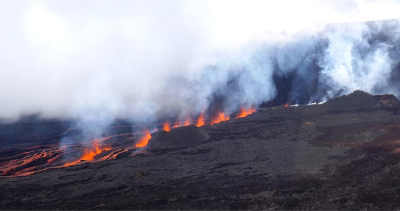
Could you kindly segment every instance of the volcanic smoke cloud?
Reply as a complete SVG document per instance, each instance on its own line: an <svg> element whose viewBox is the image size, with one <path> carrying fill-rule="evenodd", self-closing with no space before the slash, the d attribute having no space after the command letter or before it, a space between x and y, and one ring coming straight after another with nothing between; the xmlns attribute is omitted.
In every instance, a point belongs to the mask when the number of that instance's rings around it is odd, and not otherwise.
<svg viewBox="0 0 400 211"><path fill-rule="evenodd" d="M0 78L1 90L0 117L4 119L16 119L22 115L37 113L46 118L69 118L77 120L78 125L94 135L99 135L104 127L117 118L127 119L134 123L150 123L163 119L182 118L198 115L215 107L229 115L239 111L243 107L249 109L274 99L282 85L290 88L287 99L291 103L307 103L324 100L359 89L375 94L390 93L400 97L399 77L400 27L398 14L400 4L395 1L372 1L350 0L328 1L306 0L254 1L250 0L188 1L163 0L129 1L116 0L104 1L79 0L75 1L0 1ZM287 79L291 83L276 84L276 79Z"/></svg>

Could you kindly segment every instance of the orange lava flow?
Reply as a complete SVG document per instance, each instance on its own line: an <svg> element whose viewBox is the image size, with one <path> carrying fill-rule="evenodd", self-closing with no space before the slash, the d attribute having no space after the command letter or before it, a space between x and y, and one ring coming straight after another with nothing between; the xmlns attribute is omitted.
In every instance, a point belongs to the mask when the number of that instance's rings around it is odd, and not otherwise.
<svg viewBox="0 0 400 211"><path fill-rule="evenodd" d="M285 107L289 107L289 104L287 103L283 106Z"/></svg>
<svg viewBox="0 0 400 211"><path fill-rule="evenodd" d="M206 124L205 123L204 113L201 113L198 118L196 125L198 127L200 127Z"/></svg>
<svg viewBox="0 0 400 211"><path fill-rule="evenodd" d="M55 160L49 159L45 164L32 166L31 167L23 168L23 167L35 162L48 158L55 157L59 156L61 152L59 148L54 148L52 149L46 149L42 151L39 152L34 150L29 152L25 152L15 156L19 157L17 156L27 155L22 158L18 158L2 162L2 160L6 160L10 158L13 158L14 156L3 158L0 159L0 176L4 176L8 175L9 172L14 172L13 175L17 175L21 176L28 175L35 173L36 169L38 169L54 161ZM25 148L28 149L30 148Z"/></svg>
<svg viewBox="0 0 400 211"><path fill-rule="evenodd" d="M127 153L136 146L132 146L123 148L114 148L101 144L106 140L119 136L129 136L131 139L133 134L143 134L143 132L132 132L130 133L119 134L92 140L90 144L86 146L79 144L71 144L60 146L58 144L46 145L42 145L24 148L21 149L21 153L12 155L4 158L4 154L12 150L10 149L0 150L1 157L0 158L0 177L6 177L25 176L51 169L55 169L80 164L84 162L90 162L116 159L121 153ZM65 155L69 157L71 153L73 156L72 160L63 160ZM76 157L76 153L81 153Z"/></svg>
<svg viewBox="0 0 400 211"><path fill-rule="evenodd" d="M165 122L163 125L163 130L167 132L171 131L170 130L170 127L169 122Z"/></svg>
<svg viewBox="0 0 400 211"><path fill-rule="evenodd" d="M93 141L93 145L91 149L86 149L83 156L82 156L81 160L89 161L93 160L95 156L101 153L101 152L111 150L111 148L110 147L100 148L97 138Z"/></svg>
<svg viewBox="0 0 400 211"><path fill-rule="evenodd" d="M80 162L82 160L78 160L64 164L64 167L68 167L69 166L74 165Z"/></svg>
<svg viewBox="0 0 400 211"><path fill-rule="evenodd" d="M110 153L111 154L106 157L105 156L103 160L111 160L116 159L119 154L126 152L134 147L128 147L130 148L122 149L118 149Z"/></svg>
<svg viewBox="0 0 400 211"><path fill-rule="evenodd" d="M228 115L227 117L224 112L218 112L216 116L211 120L211 125L219 123L223 121L226 121L230 119Z"/></svg>
<svg viewBox="0 0 400 211"><path fill-rule="evenodd" d="M151 138L151 134L150 134L149 130L146 130L144 133L143 137L135 144L135 147L143 147L147 146L148 142Z"/></svg>
<svg viewBox="0 0 400 211"><path fill-rule="evenodd" d="M237 115L236 118L242 118L247 116L257 111L256 110L255 108L250 108L246 110L247 109L242 108L241 109Z"/></svg>
<svg viewBox="0 0 400 211"><path fill-rule="evenodd" d="M101 147L98 142L98 139L95 139L94 138L92 147L88 149L85 149L83 154L81 158L75 161L64 164L64 167L71 166L69 165L74 165L80 162L81 161L93 161L95 156L105 151L111 150L111 148L109 147Z"/></svg>

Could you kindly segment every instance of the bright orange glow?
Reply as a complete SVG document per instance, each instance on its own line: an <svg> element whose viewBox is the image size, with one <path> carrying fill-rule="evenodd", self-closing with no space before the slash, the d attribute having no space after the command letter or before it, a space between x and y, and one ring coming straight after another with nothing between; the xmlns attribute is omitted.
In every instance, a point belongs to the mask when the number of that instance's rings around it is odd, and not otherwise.
<svg viewBox="0 0 400 211"><path fill-rule="evenodd" d="M45 171L49 169L55 169L79 164L84 161L89 162L100 161L114 159L120 154L128 151L134 148L134 146L122 149L122 148L111 149L111 147L101 144L106 140L113 138L113 137L126 136L133 137L131 136L136 133L129 133L119 134L92 140L88 147L80 144L71 144L60 146L58 144L44 145L23 148L24 152L0 159L0 177L5 176L9 177L30 175L39 172ZM77 157L73 156L75 160L66 163L64 159L63 160L64 155L75 154L77 151L82 153ZM0 150L0 153L9 151L9 149L4 150ZM137 134L141 134L144 132L137 132ZM40 162L36 161L40 160Z"/></svg>
<svg viewBox="0 0 400 211"><path fill-rule="evenodd" d="M171 131L170 130L170 127L169 122L165 122L163 125L163 130L167 132Z"/></svg>
<svg viewBox="0 0 400 211"><path fill-rule="evenodd" d="M188 126L191 125L191 119L192 118L188 117L185 119L184 126Z"/></svg>
<svg viewBox="0 0 400 211"><path fill-rule="evenodd" d="M180 121L176 121L173 127L172 128L182 127L181 126L181 125Z"/></svg>
<svg viewBox="0 0 400 211"><path fill-rule="evenodd" d="M79 159L75 161L68 163L64 164L65 167L76 164L83 160L84 161L93 161L95 156L105 151L111 150L111 147L101 147L98 142L100 141L98 139L94 139L93 141L93 145L89 149L85 149L82 157ZM102 138L101 140L103 140Z"/></svg>
<svg viewBox="0 0 400 211"><path fill-rule="evenodd" d="M283 106L285 107L289 107L289 104L287 103Z"/></svg>
<svg viewBox="0 0 400 211"><path fill-rule="evenodd" d="M12 156L6 158L11 160L2 162L0 158L0 176L7 176L11 171L13 176L24 176L32 174L42 167L47 165L54 161L52 157L56 159L60 157L60 153L62 152L60 148L56 148L46 149L38 151L35 150L35 147L24 148L27 149L34 149L34 150L26 152ZM51 158L45 163L47 164L39 165L29 166L25 168L22 168L28 164L36 162L38 160L44 158ZM17 158L22 157L23 158Z"/></svg>
<svg viewBox="0 0 400 211"><path fill-rule="evenodd" d="M230 119L228 115L227 117L224 112L218 112L216 116L211 120L211 125L219 123L223 121L226 121Z"/></svg>
<svg viewBox="0 0 400 211"><path fill-rule="evenodd" d="M241 109L237 115L236 118L242 118L247 116L257 111L256 110L255 108L250 108L246 110L247 109L242 108Z"/></svg>
<svg viewBox="0 0 400 211"><path fill-rule="evenodd" d="M135 147L143 147L147 146L148 142L151 138L151 134L150 134L149 130L146 130L144 133L143 137L135 144Z"/></svg>
<svg viewBox="0 0 400 211"><path fill-rule="evenodd" d="M101 152L106 151L112 149L109 147L101 148L98 143L98 141L96 138L93 142L93 145L91 149L86 149L84 152L83 156L82 156L81 160L88 161L92 161L96 155L100 154Z"/></svg>
<svg viewBox="0 0 400 211"><path fill-rule="evenodd" d="M86 161L90 161L94 159L94 155L95 156L99 153L96 151L97 152L90 150L85 150L84 153L83 157L80 159Z"/></svg>
<svg viewBox="0 0 400 211"><path fill-rule="evenodd" d="M64 167L68 167L69 166L74 165L80 162L80 160L78 160L64 164Z"/></svg>
<svg viewBox="0 0 400 211"><path fill-rule="evenodd" d="M110 147L101 148L97 139L93 140L93 145L91 149L86 149L82 156L81 160L89 161L94 159L94 155L95 156L103 152L111 149Z"/></svg>
<svg viewBox="0 0 400 211"><path fill-rule="evenodd" d="M192 124L192 121L190 117L186 117L183 123L183 125L181 121L176 121L172 128L182 127L184 126L188 126Z"/></svg>
<svg viewBox="0 0 400 211"><path fill-rule="evenodd" d="M205 126L205 122L204 113L201 113L198 118L196 126L199 127L203 126L204 124Z"/></svg>

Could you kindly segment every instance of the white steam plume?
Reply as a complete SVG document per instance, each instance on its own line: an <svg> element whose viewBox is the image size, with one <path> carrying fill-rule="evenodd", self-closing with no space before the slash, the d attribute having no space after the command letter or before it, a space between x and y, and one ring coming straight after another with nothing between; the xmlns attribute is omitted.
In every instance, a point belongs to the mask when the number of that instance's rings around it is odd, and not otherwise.
<svg viewBox="0 0 400 211"><path fill-rule="evenodd" d="M400 39L393 37L383 42L377 42L371 39L379 39L379 34L384 33L393 26L400 30L400 26L398 21L392 21L388 23L395 24L390 27L386 27L382 29L382 22L370 23L371 27L364 23L357 23L349 25L335 26L333 30L325 34L328 41L328 46L324 53L324 57L319 64L322 68L320 81L328 91L325 98L331 98L335 96L339 93L348 93L357 89L363 90L373 94L391 93L400 96L400 93L396 90L388 83L390 79L393 68L400 60L390 58L390 51L400 44Z"/></svg>
<svg viewBox="0 0 400 211"><path fill-rule="evenodd" d="M392 44L384 43L377 45L366 42L372 29L362 22L342 28L328 29L325 24L357 22L399 18L400 4L395 1L354 1L290 0L277 1L237 0L203 1L154 0L138 1L111 0L101 1L0 1L0 97L0 118L18 118L21 114L38 113L45 117L59 117L79 119L82 125L96 125L87 132L97 134L115 118L126 118L133 121L150 122L158 118L181 117L196 115L208 108L215 94L225 96L224 108L227 113L235 112L241 106L255 106L272 99L276 93L272 75L285 75L298 70L299 80L309 80L308 63L315 60L322 70L318 74L319 87L327 98L357 89L375 92L389 91L398 95L388 81L393 68L396 64L391 56ZM322 41L327 41L327 46L316 56L316 50ZM393 32L392 42L398 40L398 24ZM299 91L294 88L292 97ZM234 86L229 86L231 80Z"/></svg>

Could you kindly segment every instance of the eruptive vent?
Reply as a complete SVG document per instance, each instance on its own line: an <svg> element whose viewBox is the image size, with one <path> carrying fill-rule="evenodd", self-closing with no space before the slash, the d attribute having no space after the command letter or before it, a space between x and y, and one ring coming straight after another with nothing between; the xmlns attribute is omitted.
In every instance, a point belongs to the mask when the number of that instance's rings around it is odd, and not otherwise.
<svg viewBox="0 0 400 211"><path fill-rule="evenodd" d="M108 151L112 149L112 148L107 146L99 145L99 140L94 138L92 146L89 148L84 149L83 154L81 158L75 161L67 163L63 166L65 167L69 166L74 165L82 161L93 161L95 157L105 151Z"/></svg>
<svg viewBox="0 0 400 211"><path fill-rule="evenodd" d="M205 124L204 113L201 113L198 118L196 125L198 127L204 126Z"/></svg>
<svg viewBox="0 0 400 211"><path fill-rule="evenodd" d="M163 126L163 130L167 132L171 131L170 130L169 122L165 122Z"/></svg>
<svg viewBox="0 0 400 211"><path fill-rule="evenodd" d="M184 122L184 126L188 126L192 124L191 121L192 123L191 118L187 117Z"/></svg>
<svg viewBox="0 0 400 211"><path fill-rule="evenodd" d="M81 160L86 161L92 161L96 155L97 155L105 151L111 150L111 148L109 147L103 147L99 146L98 140L96 138L93 142L93 146L89 149L85 149L84 154L81 159Z"/></svg>
<svg viewBox="0 0 400 211"><path fill-rule="evenodd" d="M242 118L247 116L257 111L256 110L255 108L250 108L246 110L247 109L242 108L241 109L237 115L236 118Z"/></svg>
<svg viewBox="0 0 400 211"><path fill-rule="evenodd" d="M135 144L135 147L139 147L141 148L147 146L148 143L151 138L151 135L149 130L146 130L144 133L143 137Z"/></svg>
<svg viewBox="0 0 400 211"><path fill-rule="evenodd" d="M223 121L228 121L230 119L229 116L228 116L223 112L218 112L216 116L211 120L210 124L213 125L219 123Z"/></svg>

